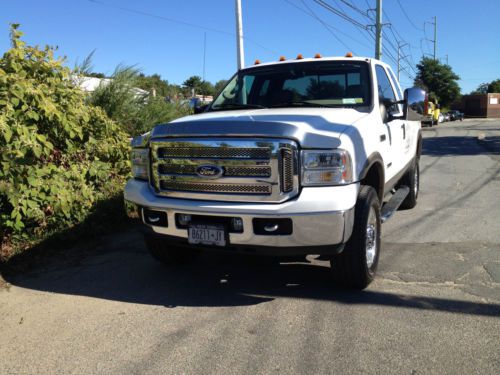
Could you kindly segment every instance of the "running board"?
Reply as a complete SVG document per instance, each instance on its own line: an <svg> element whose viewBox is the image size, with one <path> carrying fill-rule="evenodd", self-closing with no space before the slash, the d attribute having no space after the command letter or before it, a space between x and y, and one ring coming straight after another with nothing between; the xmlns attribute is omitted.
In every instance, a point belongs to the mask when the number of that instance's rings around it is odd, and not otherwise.
<svg viewBox="0 0 500 375"><path fill-rule="evenodd" d="M381 214L381 219L382 223L383 223L390 219L394 213L400 206L409 193L411 189L407 186L403 186L398 189L387 203L382 207Z"/></svg>

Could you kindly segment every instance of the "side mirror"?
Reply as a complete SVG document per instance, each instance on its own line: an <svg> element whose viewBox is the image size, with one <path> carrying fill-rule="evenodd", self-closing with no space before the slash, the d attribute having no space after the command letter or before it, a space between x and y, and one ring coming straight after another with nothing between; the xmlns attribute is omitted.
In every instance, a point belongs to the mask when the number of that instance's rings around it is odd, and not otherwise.
<svg viewBox="0 0 500 375"><path fill-rule="evenodd" d="M405 119L411 121L422 121L427 109L428 103L428 97L425 91L420 88L414 87L405 90L404 95L404 106L403 111Z"/></svg>
<svg viewBox="0 0 500 375"><path fill-rule="evenodd" d="M205 112L205 111L208 107L208 104L204 104L206 105L196 106L194 108L194 114L199 114Z"/></svg>
<svg viewBox="0 0 500 375"><path fill-rule="evenodd" d="M394 110L396 105L401 104L402 104L402 101L396 101L389 99L384 98L381 104L380 105L380 110L381 116L383 123L386 123L396 119L400 119L400 116L394 116Z"/></svg>
<svg viewBox="0 0 500 375"><path fill-rule="evenodd" d="M380 103L379 107L382 121L384 124L390 121L390 115L387 108L386 104L382 103Z"/></svg>

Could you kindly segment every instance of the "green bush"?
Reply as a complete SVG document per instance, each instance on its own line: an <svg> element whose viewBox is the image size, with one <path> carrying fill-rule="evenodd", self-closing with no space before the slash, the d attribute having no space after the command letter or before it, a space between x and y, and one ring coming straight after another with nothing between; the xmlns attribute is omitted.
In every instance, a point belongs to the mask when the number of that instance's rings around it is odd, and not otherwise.
<svg viewBox="0 0 500 375"><path fill-rule="evenodd" d="M127 66L119 65L115 70L109 81L104 81L100 85L89 97L89 102L93 105L102 108L108 116L120 124L125 131L132 136L140 135L151 130L155 125L168 122L176 118L190 114L191 111L189 107L166 102L165 98L159 96L157 97L147 94L139 93L137 88L145 78L141 75L139 70L133 66Z"/></svg>
<svg viewBox="0 0 500 375"><path fill-rule="evenodd" d="M54 49L50 47L41 48L27 46L21 39L22 34L18 29L18 24L11 27L12 48L6 52L0 60L0 229L3 249L19 246L23 244L36 242L55 232L67 229L83 221L90 214L97 203L114 195L121 191L129 171L127 134L99 108L86 104L85 95L73 82L71 70L63 65L64 59L54 59Z"/></svg>
<svg viewBox="0 0 500 375"><path fill-rule="evenodd" d="M149 97L147 101L141 107L137 114L134 135L142 134L151 130L155 125L168 122L180 117L186 116L192 114L192 111L188 105L183 106L176 104L166 102L163 98L157 97Z"/></svg>

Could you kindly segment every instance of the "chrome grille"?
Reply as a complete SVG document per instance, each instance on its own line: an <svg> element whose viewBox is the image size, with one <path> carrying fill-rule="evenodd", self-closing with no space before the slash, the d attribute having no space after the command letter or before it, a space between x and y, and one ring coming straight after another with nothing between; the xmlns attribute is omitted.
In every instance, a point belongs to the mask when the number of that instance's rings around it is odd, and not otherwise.
<svg viewBox="0 0 500 375"><path fill-rule="evenodd" d="M294 171L293 158L293 150L286 148L281 148L281 167L280 169L281 185L283 192L289 192L293 190L293 175Z"/></svg>
<svg viewBox="0 0 500 375"><path fill-rule="evenodd" d="M221 158L254 159L270 159L270 149L262 147L252 148L229 148L224 146L219 148L197 147L183 147L163 148L159 149L158 154L160 158L174 157L193 158Z"/></svg>
<svg viewBox="0 0 500 375"><path fill-rule="evenodd" d="M271 177L271 166L228 166L223 168L223 176L230 177ZM193 165L173 164L170 163L166 164L159 164L159 174L196 175L196 170L198 166L194 164Z"/></svg>
<svg viewBox="0 0 500 375"><path fill-rule="evenodd" d="M161 188L165 190L179 190L197 192L206 192L227 193L250 194L271 194L271 186L267 185L246 185L238 184L216 183L179 182L175 181L161 181L160 184Z"/></svg>
<svg viewBox="0 0 500 375"><path fill-rule="evenodd" d="M151 183L157 194L170 197L230 201L258 202L262 201L281 202L298 194L298 184L297 161L298 153L296 143L288 140L270 139L222 138L180 138L170 139L152 139L151 144L152 167ZM213 176L205 173L207 169L214 171Z"/></svg>

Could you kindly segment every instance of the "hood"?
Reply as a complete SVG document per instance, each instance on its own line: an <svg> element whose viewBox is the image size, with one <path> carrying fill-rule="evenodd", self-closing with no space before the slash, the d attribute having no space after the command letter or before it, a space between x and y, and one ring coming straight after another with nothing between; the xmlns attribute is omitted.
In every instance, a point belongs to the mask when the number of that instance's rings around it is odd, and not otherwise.
<svg viewBox="0 0 500 375"><path fill-rule="evenodd" d="M151 138L172 137L196 137L203 136L285 138L295 140L304 148L335 148L340 146L339 136L350 126L364 117L369 115L369 110L363 111L351 108L280 108L276 109L241 110L233 111L217 111L184 117L166 124L156 126L151 134Z"/></svg>

